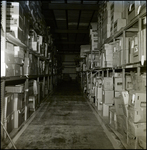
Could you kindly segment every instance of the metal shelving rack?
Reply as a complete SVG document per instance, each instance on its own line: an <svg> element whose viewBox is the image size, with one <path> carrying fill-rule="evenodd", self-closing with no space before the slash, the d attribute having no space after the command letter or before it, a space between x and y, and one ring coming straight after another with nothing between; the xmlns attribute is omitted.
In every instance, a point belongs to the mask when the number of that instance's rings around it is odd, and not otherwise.
<svg viewBox="0 0 147 150"><path fill-rule="evenodd" d="M14 86L16 83L15 81L19 81L23 83L24 83L25 90L24 90L25 108L25 116L24 120L26 121L28 118L28 113L27 115L28 109L27 111L28 99L28 94L29 84L29 80L34 79L38 82L42 79L44 86L46 81L47 83L47 87L52 93L52 88L53 84L52 77L53 73L49 74L49 69L48 67L48 71L46 74L46 70L44 74L40 74L38 73L35 75L18 76L10 77L2 76L1 74L1 121L5 126L6 124L6 119L4 115L4 111L5 101L4 102L5 96L5 87L6 83L11 82L11 84L14 80ZM0 50L5 52L6 46L6 42L9 42L13 44L14 45L19 46L23 48L24 48L25 56L25 57L29 58L29 54L32 54L37 57L38 61L38 68L39 66L39 60L47 62L45 63L50 63L48 58L36 52L35 52L26 45L29 45L29 41L28 39L27 44L22 43L19 39L15 38L14 36L9 33L6 32L6 13L7 1L2 1L1 3L2 7L1 10L2 14L1 23L1 32L3 28L3 32L4 38L3 42L2 40L0 41L4 43L3 44L3 48L4 49ZM4 139L6 138L6 135L4 131L1 126L1 138ZM29 15L30 17L32 16L30 15ZM52 69L51 73L53 71ZM52 44L51 47L52 49ZM51 57L50 59L52 59Z"/></svg>

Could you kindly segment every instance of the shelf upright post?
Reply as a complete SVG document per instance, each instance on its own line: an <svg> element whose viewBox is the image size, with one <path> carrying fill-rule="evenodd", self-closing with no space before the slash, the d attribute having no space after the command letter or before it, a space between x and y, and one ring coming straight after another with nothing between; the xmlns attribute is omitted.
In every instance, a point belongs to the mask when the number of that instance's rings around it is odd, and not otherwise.
<svg viewBox="0 0 147 150"><path fill-rule="evenodd" d="M4 40L0 40L3 42L3 51L5 55L6 43L6 8L7 2L5 1L0 2L2 3L2 9L1 7L2 14L1 23L2 27L0 28L3 28L4 34ZM5 94L5 80L3 81L1 81L1 120L4 125L6 124L6 119L3 112L4 112L5 100L4 101L5 96L4 92ZM1 125L1 136L2 138L6 138L6 135L3 134L5 133L2 127Z"/></svg>
<svg viewBox="0 0 147 150"><path fill-rule="evenodd" d="M122 71L122 89L125 90L125 68L123 66ZM123 31L123 51L122 56L123 54L122 58L124 59L125 54L124 56L125 46L125 31Z"/></svg>
<svg viewBox="0 0 147 150"><path fill-rule="evenodd" d="M37 87L38 93L38 97L37 99L38 103L37 101L38 104L36 105L40 105L40 93L39 89L40 91L39 86L39 62L40 58L38 57L37 56L38 61L37 68L38 66L37 71L37 83L38 89Z"/></svg>
<svg viewBox="0 0 147 150"><path fill-rule="evenodd" d="M141 57L141 51L144 51L142 50L141 49L141 30L142 22L142 18L139 18L138 21L138 54L139 60L140 62L142 58Z"/></svg>
<svg viewBox="0 0 147 150"><path fill-rule="evenodd" d="M29 94L29 79L27 78L25 82L25 94L24 92L25 96L24 94L25 106L25 119L24 117L25 121L26 121L29 115L28 112L29 112L28 109L30 108L28 108ZM27 47L28 50L27 51L25 55L26 58L29 58L29 48Z"/></svg>

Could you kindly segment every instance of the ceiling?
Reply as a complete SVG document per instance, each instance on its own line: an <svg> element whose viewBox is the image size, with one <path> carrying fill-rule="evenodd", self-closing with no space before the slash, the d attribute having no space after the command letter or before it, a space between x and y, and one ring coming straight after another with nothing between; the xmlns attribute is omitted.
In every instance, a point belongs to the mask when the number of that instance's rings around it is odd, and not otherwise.
<svg viewBox="0 0 147 150"><path fill-rule="evenodd" d="M95 0L51 0L47 1L41 1L42 3L42 13L45 19L46 25L51 27L50 31L51 31L52 36L54 45L55 45L58 52L63 53L79 53L80 51L80 45L85 45L90 43L89 35L90 23L93 22L97 22L97 18L98 8L99 1Z"/></svg>

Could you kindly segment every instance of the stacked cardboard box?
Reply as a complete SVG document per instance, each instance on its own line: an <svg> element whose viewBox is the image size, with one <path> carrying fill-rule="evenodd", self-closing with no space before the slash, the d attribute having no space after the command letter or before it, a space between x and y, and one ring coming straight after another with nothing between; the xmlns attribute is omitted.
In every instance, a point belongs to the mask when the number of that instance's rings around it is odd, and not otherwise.
<svg viewBox="0 0 147 150"><path fill-rule="evenodd" d="M138 142L137 140L139 136L146 136L146 93L140 91L130 90L129 93L129 99L128 116L128 130L127 143L130 147L128 148L138 148L135 146L139 143ZM132 138L133 136L133 140Z"/></svg>
<svg viewBox="0 0 147 150"><path fill-rule="evenodd" d="M103 48L102 59L102 66L101 67L103 68L108 67L112 67L113 53L113 45L109 44L104 44Z"/></svg>
<svg viewBox="0 0 147 150"><path fill-rule="evenodd" d="M107 1L104 2L104 6L103 9L104 7L103 18L102 33L102 42L103 44L105 40L110 37L110 33L111 23L111 16L110 15L111 11L110 7L112 3L110 0L109 2Z"/></svg>
<svg viewBox="0 0 147 150"><path fill-rule="evenodd" d="M18 2L7 2L7 8L6 15L7 13L6 21L7 23L6 28L6 32L13 32L11 33L15 35L13 36L23 42L24 39L22 35L23 35L24 24L23 23L23 16L24 14L23 9L20 3Z"/></svg>
<svg viewBox="0 0 147 150"><path fill-rule="evenodd" d="M103 80L103 85L102 92L103 96L102 94L103 108L103 116L108 116L109 114L109 106L113 105L114 92L113 87L113 77L104 77Z"/></svg>
<svg viewBox="0 0 147 150"><path fill-rule="evenodd" d="M123 10L123 6L122 8L123 4L122 6L122 1L113 1L113 2L110 7L111 11L111 26L110 31L112 36L114 33L114 24L116 20L120 18L121 19L122 18L121 14Z"/></svg>

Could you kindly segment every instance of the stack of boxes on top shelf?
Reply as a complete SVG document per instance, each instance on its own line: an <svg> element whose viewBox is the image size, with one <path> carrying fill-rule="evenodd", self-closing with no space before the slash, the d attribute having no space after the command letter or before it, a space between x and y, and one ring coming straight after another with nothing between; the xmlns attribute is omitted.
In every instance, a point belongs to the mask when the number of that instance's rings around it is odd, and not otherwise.
<svg viewBox="0 0 147 150"><path fill-rule="evenodd" d="M90 29L90 34L89 32L90 40L90 53L92 51L92 53L88 54L86 58L86 65L87 69L89 69L93 68L98 65L97 62L99 61L97 57L99 57L97 55L93 53L93 51L98 51L98 36L97 27L97 23L91 23L91 28L93 29Z"/></svg>
<svg viewBox="0 0 147 150"><path fill-rule="evenodd" d="M103 5L103 15L102 30L102 42L103 44L105 40L110 37L110 33L111 23L111 18L110 14L111 10L110 12L110 5L113 3L110 1L111 2L105 1Z"/></svg>
<svg viewBox="0 0 147 150"><path fill-rule="evenodd" d="M10 86L6 86L5 91L6 89L7 95L6 93L5 98L4 115L4 126L6 129L9 134L14 128L16 128L20 127L20 125L24 122L25 118L25 102L24 97L25 99L24 94L24 84L18 84L20 85ZM6 134L4 136L6 139Z"/></svg>
<svg viewBox="0 0 147 150"><path fill-rule="evenodd" d="M102 64L101 62L101 67L104 68L112 68L113 66L113 45L109 44L104 44L103 49L101 55L102 55L101 60Z"/></svg>
<svg viewBox="0 0 147 150"><path fill-rule="evenodd" d="M110 11L111 25L110 29L111 35L112 35L121 29L121 28L126 26L126 19L122 19L123 5L123 1L113 1L110 7Z"/></svg>

